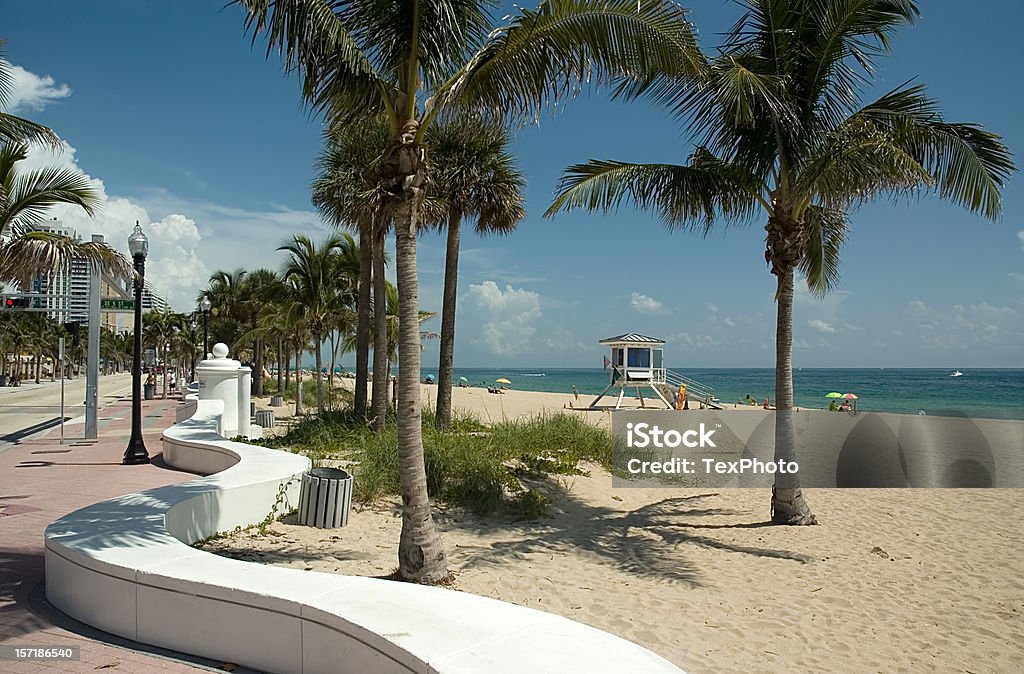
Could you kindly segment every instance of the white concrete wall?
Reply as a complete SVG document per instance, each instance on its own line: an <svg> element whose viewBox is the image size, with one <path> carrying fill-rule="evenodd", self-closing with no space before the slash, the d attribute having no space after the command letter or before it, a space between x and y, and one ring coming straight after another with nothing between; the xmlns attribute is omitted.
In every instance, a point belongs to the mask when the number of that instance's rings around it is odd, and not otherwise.
<svg viewBox="0 0 1024 674"><path fill-rule="evenodd" d="M633 643L566 618L462 592L375 579L308 572L249 563L212 555L187 544L219 532L263 521L276 501L283 512L296 504L299 478L310 462L294 454L224 440L215 432L224 404L201 399L193 418L164 431L164 459L175 467L214 474L204 478L105 501L67 515L46 529L46 587L49 600L66 613L88 624L142 642L272 672L311 674L319 672L454 674L546 672L557 673L680 673L671 663Z"/></svg>

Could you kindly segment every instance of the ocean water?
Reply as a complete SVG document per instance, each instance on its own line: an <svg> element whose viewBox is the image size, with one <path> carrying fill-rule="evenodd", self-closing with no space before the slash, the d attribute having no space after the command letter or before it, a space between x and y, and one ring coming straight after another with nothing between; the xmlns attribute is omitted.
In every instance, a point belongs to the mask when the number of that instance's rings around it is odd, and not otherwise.
<svg viewBox="0 0 1024 674"><path fill-rule="evenodd" d="M922 411L929 415L1013 419L1024 419L1024 369L989 369L963 370L963 377L950 377L951 370L908 368L865 369L821 369L803 368L794 372L795 404L805 408L827 408L829 401L824 396L831 391L856 393L858 410L915 414ZM461 375L473 386L484 386L501 377L510 379L512 389L570 394L574 384L582 396L597 395L609 382L609 371L598 369L475 369L457 368L454 373L456 383ZM725 405L741 400L748 394L760 402L769 397L774 403L774 369L675 369L680 373L712 388ZM423 368L422 375L437 374L436 369Z"/></svg>

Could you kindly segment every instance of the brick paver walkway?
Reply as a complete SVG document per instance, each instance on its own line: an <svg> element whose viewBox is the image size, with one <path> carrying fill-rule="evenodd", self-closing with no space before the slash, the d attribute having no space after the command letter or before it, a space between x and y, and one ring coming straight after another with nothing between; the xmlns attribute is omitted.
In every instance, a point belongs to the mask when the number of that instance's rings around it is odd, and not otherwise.
<svg viewBox="0 0 1024 674"><path fill-rule="evenodd" d="M80 662L0 662L0 672L192 672L222 665L191 658L194 662L181 661L179 656L103 633L72 620L45 601L43 531L50 522L69 512L107 498L193 478L192 474L171 470L160 462L161 445L160 432L174 423L178 399L143 401L143 425L146 447L155 460L151 465L123 466L121 460L130 432L130 398L102 409L98 440L84 441L68 437L63 445L59 444L59 434L51 430L45 437L32 436L0 454L0 646L81 646ZM68 436L82 434L82 425L68 429Z"/></svg>

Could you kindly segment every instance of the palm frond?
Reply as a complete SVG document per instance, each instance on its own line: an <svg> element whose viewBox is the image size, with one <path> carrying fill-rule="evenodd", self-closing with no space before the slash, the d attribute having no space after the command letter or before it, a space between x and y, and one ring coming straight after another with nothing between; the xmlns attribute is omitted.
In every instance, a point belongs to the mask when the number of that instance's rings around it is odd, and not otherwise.
<svg viewBox="0 0 1024 674"><path fill-rule="evenodd" d="M72 259L83 259L92 267L123 278L131 278L134 272L130 262L119 252L105 243L90 242L80 243L69 237L54 232L29 231L15 236L0 247L0 282L26 281L36 275L67 268Z"/></svg>
<svg viewBox="0 0 1024 674"><path fill-rule="evenodd" d="M799 266L800 271L806 276L808 288L815 295L821 297L838 284L839 278L840 254L841 248L846 239L849 223L845 210L828 208L818 205L812 205L804 211L803 225L805 232L805 250Z"/></svg>
<svg viewBox="0 0 1024 674"><path fill-rule="evenodd" d="M741 167L716 159L705 149L697 149L687 166L664 164L635 164L613 161L593 161L570 167L563 172L554 202L545 214L548 218L558 211L578 208L606 213L616 209L628 198L640 209L655 211L669 228L686 228L708 233L720 215L735 223L747 220L755 211L760 199L756 183Z"/></svg>
<svg viewBox="0 0 1024 674"><path fill-rule="evenodd" d="M930 175L939 196L990 219L998 219L1002 209L1001 190L1016 168L1012 153L1000 137L976 124L947 122L943 119L937 102L927 96L922 85L896 89L858 111L850 120L868 122L889 136L894 144L904 149Z"/></svg>
<svg viewBox="0 0 1024 674"><path fill-rule="evenodd" d="M304 98L316 109L326 109L333 118L349 120L382 111L385 86L358 40L352 34L343 17L347 3L319 0L232 0L246 11L245 29L251 33L254 45L259 34L266 36L267 56L277 51L284 59L286 68L302 73Z"/></svg>
<svg viewBox="0 0 1024 674"><path fill-rule="evenodd" d="M545 109L553 109L590 85L609 84L628 77L646 81L658 73L695 75L703 66L691 24L686 19L686 11L676 3L652 0L546 0L535 10L522 9L508 24L493 31L487 40L460 70L440 88L426 112L428 118L437 109L458 104L471 105L506 120L531 121Z"/></svg>

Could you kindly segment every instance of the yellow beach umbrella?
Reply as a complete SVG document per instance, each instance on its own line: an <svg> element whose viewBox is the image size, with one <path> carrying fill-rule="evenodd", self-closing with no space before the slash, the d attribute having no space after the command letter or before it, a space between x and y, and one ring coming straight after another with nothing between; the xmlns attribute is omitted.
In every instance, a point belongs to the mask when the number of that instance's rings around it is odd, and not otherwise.
<svg viewBox="0 0 1024 674"><path fill-rule="evenodd" d="M495 380L495 382L500 384L511 385L511 381L506 378L499 378Z"/></svg>

